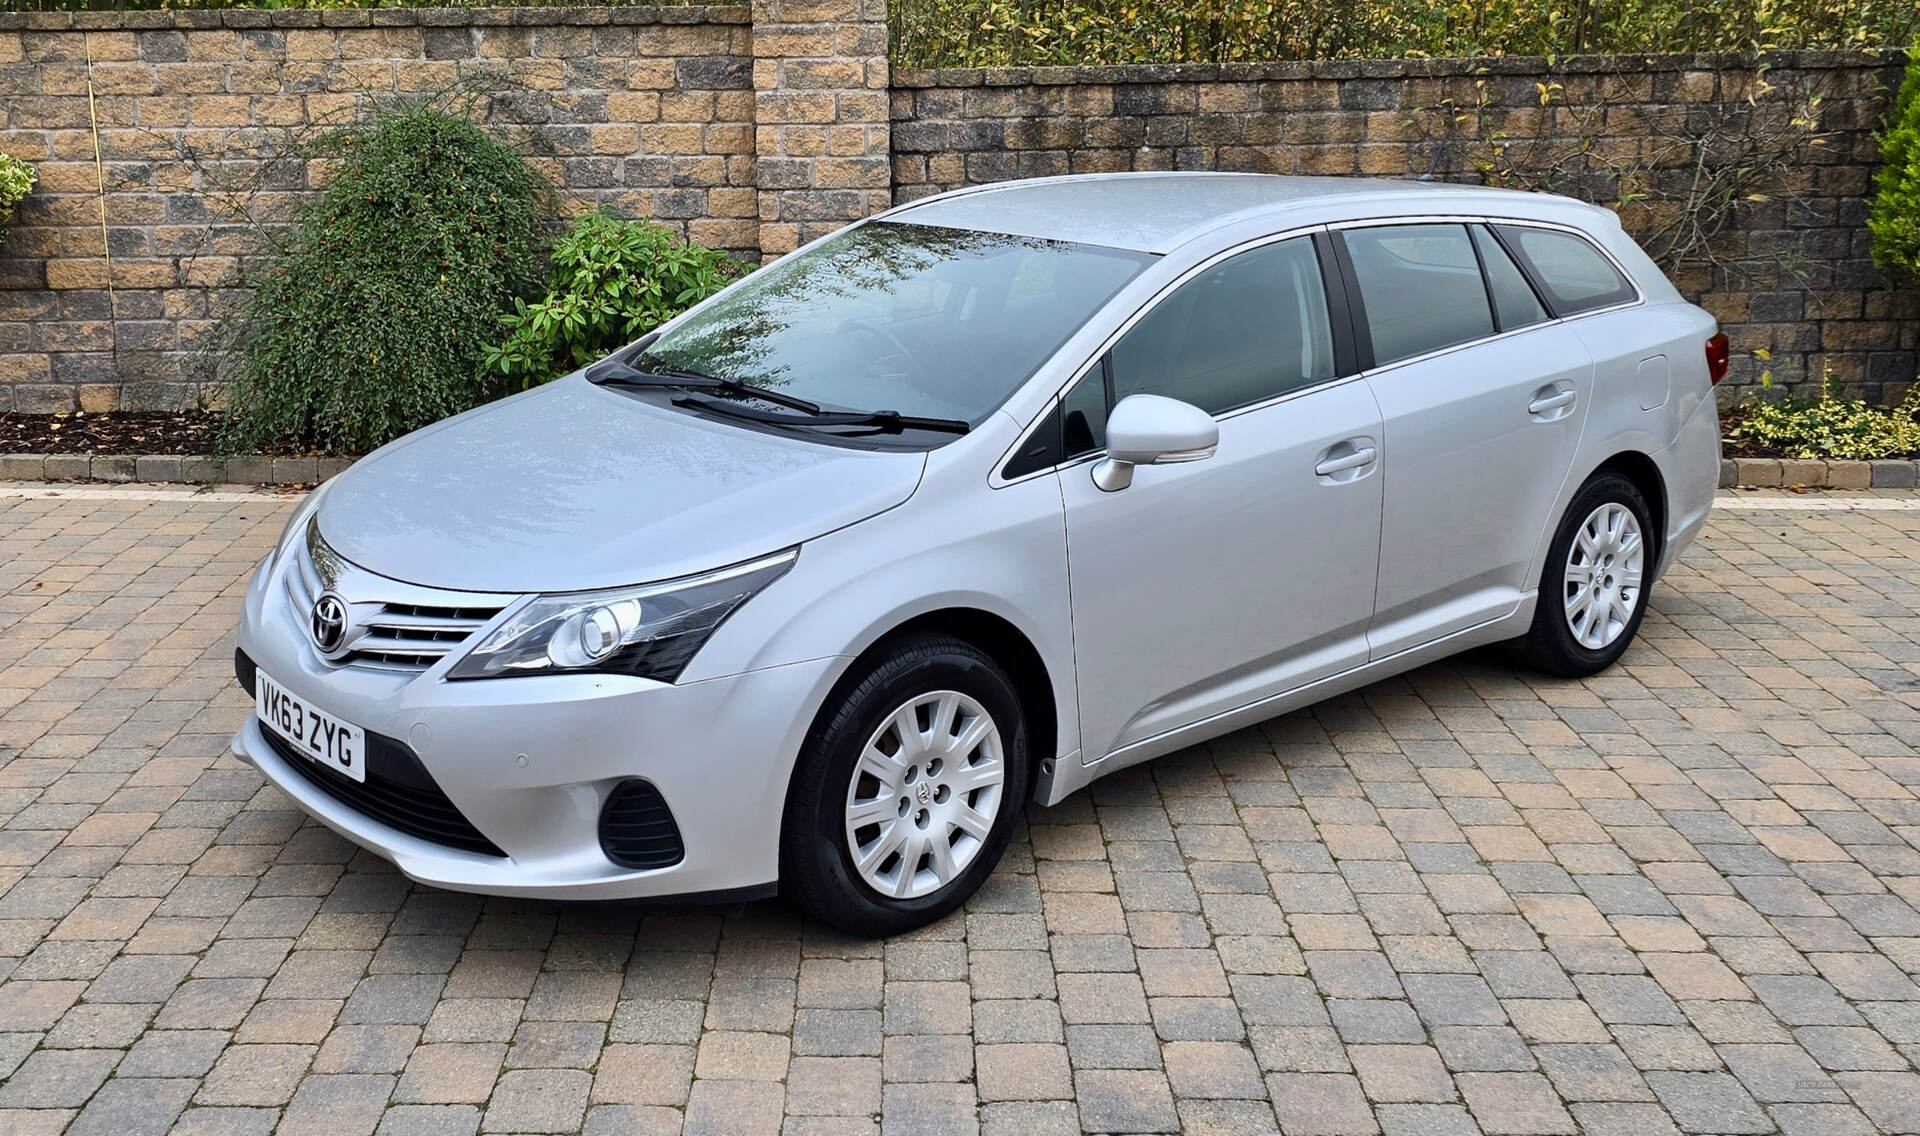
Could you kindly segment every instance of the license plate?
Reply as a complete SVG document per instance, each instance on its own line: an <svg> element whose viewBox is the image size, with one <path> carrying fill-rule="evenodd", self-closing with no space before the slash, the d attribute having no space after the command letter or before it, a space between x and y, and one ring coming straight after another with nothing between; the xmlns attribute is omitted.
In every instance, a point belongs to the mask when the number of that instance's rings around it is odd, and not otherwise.
<svg viewBox="0 0 1920 1136"><path fill-rule="evenodd" d="M360 782L365 780L364 731L293 696L263 672L256 672L256 714L263 726L290 743L304 756Z"/></svg>

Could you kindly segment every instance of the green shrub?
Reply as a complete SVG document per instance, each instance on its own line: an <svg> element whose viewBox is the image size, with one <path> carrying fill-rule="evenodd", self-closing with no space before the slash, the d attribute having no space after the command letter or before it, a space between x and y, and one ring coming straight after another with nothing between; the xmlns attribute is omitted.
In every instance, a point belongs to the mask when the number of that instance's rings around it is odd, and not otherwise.
<svg viewBox="0 0 1920 1136"><path fill-rule="evenodd" d="M342 159L336 177L319 202L303 212L289 241L244 273L252 294L221 337L231 382L222 436L227 451L293 446L340 453L361 453L409 431L474 406L494 393L481 379L481 347L499 336L502 317L539 286L544 248L542 224L550 214L550 189L526 161L472 123L428 102L381 112L372 121L325 136L316 149Z"/></svg>
<svg viewBox="0 0 1920 1136"><path fill-rule="evenodd" d="M1905 79L1880 138L1881 166L1868 224L1873 236L1873 258L1891 282L1920 283L1920 53L1908 63Z"/></svg>
<svg viewBox="0 0 1920 1136"><path fill-rule="evenodd" d="M1796 459L1872 460L1920 455L1920 385L1915 386L1897 408L1877 409L1858 399L1842 398L1831 390L1817 398L1802 398L1752 404L1729 412L1726 439L1733 447L1751 447Z"/></svg>
<svg viewBox="0 0 1920 1136"><path fill-rule="evenodd" d="M898 66L957 66L1258 61L1297 59L1580 54L1595 53L1905 46L1920 27L1920 6L1910 0L1585 0L1571 5L1530 0L1253 0L1185 0L1158 4L1134 0L894 0L889 6Z"/></svg>
<svg viewBox="0 0 1920 1136"><path fill-rule="evenodd" d="M522 387L544 382L594 361L721 289L740 272L738 264L723 253L680 240L672 230L650 222L623 220L600 212L579 216L552 250L548 295L532 304L516 301L516 310L501 320L508 333L502 343L485 349L483 366L487 373Z"/></svg>
<svg viewBox="0 0 1920 1136"><path fill-rule="evenodd" d="M37 176L30 166L8 155L0 152L0 245L6 241L15 206L31 192Z"/></svg>

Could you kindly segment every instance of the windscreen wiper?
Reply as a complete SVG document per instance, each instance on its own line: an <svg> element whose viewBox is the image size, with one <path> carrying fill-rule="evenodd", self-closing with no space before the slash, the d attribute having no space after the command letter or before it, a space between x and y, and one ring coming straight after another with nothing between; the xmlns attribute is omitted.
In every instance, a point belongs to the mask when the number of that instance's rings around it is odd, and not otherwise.
<svg viewBox="0 0 1920 1136"><path fill-rule="evenodd" d="M673 399L674 405L693 408L720 415L769 424L817 427L842 426L871 428L882 432L897 433L909 429L961 434L970 433L971 425L966 420L905 415L893 410L865 411L841 413L818 412L806 415L784 414L696 396L681 396Z"/></svg>
<svg viewBox="0 0 1920 1136"><path fill-rule="evenodd" d="M757 398L812 415L823 413L819 405L799 397L736 380L673 368L651 371L640 370L622 362L614 362L587 379L597 385L609 385L716 390L740 398Z"/></svg>

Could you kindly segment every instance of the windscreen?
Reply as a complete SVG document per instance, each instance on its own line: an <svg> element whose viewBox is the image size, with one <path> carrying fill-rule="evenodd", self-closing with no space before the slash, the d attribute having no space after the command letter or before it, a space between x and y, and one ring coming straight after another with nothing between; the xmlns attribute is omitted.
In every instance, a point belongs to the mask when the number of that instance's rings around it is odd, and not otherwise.
<svg viewBox="0 0 1920 1136"><path fill-rule="evenodd" d="M654 340L632 363L641 370L675 368L772 388L836 410L896 410L907 415L982 421L1104 303L1152 259L1151 254L1021 236L874 221L752 274Z"/></svg>

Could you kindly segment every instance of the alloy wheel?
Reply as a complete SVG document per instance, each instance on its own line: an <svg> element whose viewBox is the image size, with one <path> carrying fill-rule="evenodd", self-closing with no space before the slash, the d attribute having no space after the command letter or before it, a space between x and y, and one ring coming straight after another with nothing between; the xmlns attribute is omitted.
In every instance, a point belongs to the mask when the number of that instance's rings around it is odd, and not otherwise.
<svg viewBox="0 0 1920 1136"><path fill-rule="evenodd" d="M1006 765L1000 729L982 703L963 693L945 690L915 696L886 717L861 750L847 794L845 814L846 843L858 876L875 892L896 899L918 898L939 890L961 874L979 854L994 825L1005 795Z"/></svg>
<svg viewBox="0 0 1920 1136"><path fill-rule="evenodd" d="M1638 604L1643 580L1645 543L1637 517L1626 505L1609 501L1595 508L1580 526L1568 550L1563 589L1565 618L1575 641L1588 650L1602 650L1619 638L1631 623Z"/></svg>

